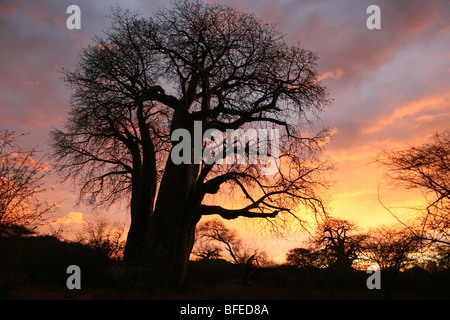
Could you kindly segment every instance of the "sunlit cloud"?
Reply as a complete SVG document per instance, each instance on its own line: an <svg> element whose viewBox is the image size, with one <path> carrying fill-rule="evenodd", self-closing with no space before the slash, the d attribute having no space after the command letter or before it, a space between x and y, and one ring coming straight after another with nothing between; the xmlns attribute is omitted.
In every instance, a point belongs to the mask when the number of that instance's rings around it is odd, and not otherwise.
<svg viewBox="0 0 450 320"><path fill-rule="evenodd" d="M448 110L450 107L450 95L443 96L420 99L420 100L412 102L395 109L391 114L386 117L381 119L376 123L369 127L361 129L363 133L371 133L379 131L387 127L392 125L398 121L404 121L406 117L413 116L425 111L442 110ZM429 120L433 119L432 115L425 114L408 121L413 121L420 118Z"/></svg>
<svg viewBox="0 0 450 320"><path fill-rule="evenodd" d="M78 224L83 224L85 221L83 217L83 213L81 212L70 211L65 217L63 217L58 219L53 222L53 224L58 225Z"/></svg>
<svg viewBox="0 0 450 320"><path fill-rule="evenodd" d="M336 80L341 78L343 74L343 73L342 69L338 68L333 72L326 72L318 77L318 81L326 79L331 78Z"/></svg>
<svg viewBox="0 0 450 320"><path fill-rule="evenodd" d="M20 166L26 168L34 169L38 171L49 171L51 167L50 163L45 162L37 161L31 156L28 154L14 151L10 153L9 157L9 161L10 161L15 164ZM5 159L1 159L0 164L5 161Z"/></svg>

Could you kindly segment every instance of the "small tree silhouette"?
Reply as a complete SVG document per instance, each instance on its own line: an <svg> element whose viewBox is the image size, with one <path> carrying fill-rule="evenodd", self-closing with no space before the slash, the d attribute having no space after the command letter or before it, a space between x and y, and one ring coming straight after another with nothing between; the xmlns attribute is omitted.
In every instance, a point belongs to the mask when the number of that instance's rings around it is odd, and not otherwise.
<svg viewBox="0 0 450 320"><path fill-rule="evenodd" d="M400 271L407 267L416 259L412 254L419 253L420 247L420 241L409 229L396 226L392 227L383 226L369 231L369 235L364 241L364 255L368 261L377 264L382 272L382 288L384 289L386 298L387 298L393 287L396 278Z"/></svg>
<svg viewBox="0 0 450 320"><path fill-rule="evenodd" d="M86 244L96 249L100 255L108 258L119 259L123 258L123 252L125 241L123 238L124 232L124 225L117 223L112 224L107 218L99 217L98 218L84 223L82 232L79 232L77 236L79 242Z"/></svg>
<svg viewBox="0 0 450 320"><path fill-rule="evenodd" d="M352 267L353 262L357 259L358 255L362 248L362 243L366 236L362 233L358 233L356 225L349 221L329 217L322 223L318 224L316 232L311 242L315 245L317 251L322 251L323 255L327 257L328 266L340 272L348 270Z"/></svg>
<svg viewBox="0 0 450 320"><path fill-rule="evenodd" d="M324 268L328 267L329 263L327 258L322 250L316 250L312 248L294 248L289 250L286 256L286 262L291 265L301 268L307 267Z"/></svg>
<svg viewBox="0 0 450 320"><path fill-rule="evenodd" d="M33 149L28 151L23 150L15 141L22 135L16 135L15 132L5 131L0 131L0 236L18 236L31 234L35 228L44 222L55 207L38 198L47 190L43 186L43 180L48 170L48 165L37 158L37 150Z"/></svg>
<svg viewBox="0 0 450 320"><path fill-rule="evenodd" d="M421 190L425 198L424 207L416 208L420 215L420 218L414 219L412 224L407 226L418 238L425 242L432 243L436 243L448 247L450 244L450 131L446 131L442 133L437 133L433 135L429 142L419 146L412 146L397 150L384 151L378 157L377 161L388 169L387 176L390 183L396 187L403 187L407 189L416 189ZM389 210L397 219L405 225L397 216Z"/></svg>
<svg viewBox="0 0 450 320"><path fill-rule="evenodd" d="M247 284L254 267L259 266L265 262L266 256L264 252L253 247L252 248L244 244L235 231L228 229L219 219L212 219L199 224L196 230L196 242L193 251L198 256L202 255L205 247L209 248L208 253L215 253L226 252L228 257L221 255L239 266L242 273L242 280L244 284Z"/></svg>

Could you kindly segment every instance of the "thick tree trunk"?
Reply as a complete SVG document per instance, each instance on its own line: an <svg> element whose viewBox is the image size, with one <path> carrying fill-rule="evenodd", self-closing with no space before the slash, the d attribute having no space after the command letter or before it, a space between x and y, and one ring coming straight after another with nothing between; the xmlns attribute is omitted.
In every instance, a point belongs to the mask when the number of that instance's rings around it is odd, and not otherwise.
<svg viewBox="0 0 450 320"><path fill-rule="evenodd" d="M152 170L151 174L146 173L146 179L141 178L135 178L136 180L140 179L140 181L134 181L130 204L131 218L130 226L127 237L126 245L124 251L124 261L129 262L137 260L137 251L144 241L148 230L148 220L152 213L154 204L156 185L156 175Z"/></svg>
<svg viewBox="0 0 450 320"><path fill-rule="evenodd" d="M149 279L153 285L175 288L179 287L184 281L185 275L190 254L194 243L195 229L198 220L185 212L181 205L178 211L167 211L163 215L152 217L148 235L145 242L143 259L144 266L148 267L149 275Z"/></svg>
<svg viewBox="0 0 450 320"><path fill-rule="evenodd" d="M124 250L124 261L130 262L136 259L137 250L141 246L145 239L147 232L147 222L151 211L145 208L145 206L136 204L136 207L131 208L132 213L131 216L132 216L130 225Z"/></svg>
<svg viewBox="0 0 450 320"><path fill-rule="evenodd" d="M150 134L143 115L143 105L139 104L137 111L137 115L141 134L141 138L143 142L142 151L142 158L139 148L136 147L132 149L133 161L132 190L130 207L131 211L131 222L127 238L126 246L124 252L124 261L132 261L136 259L137 251L144 241L147 233L148 224L148 220L153 211L157 185L157 174L155 154L153 143L150 137Z"/></svg>
<svg viewBox="0 0 450 320"><path fill-rule="evenodd" d="M195 205L191 197L198 173L198 165L188 164L175 165L169 158L159 190L154 212L149 218L146 238L139 254L141 263L148 268L152 284L173 287L177 287L183 282L187 265L194 241L195 227L201 216L195 210Z"/></svg>

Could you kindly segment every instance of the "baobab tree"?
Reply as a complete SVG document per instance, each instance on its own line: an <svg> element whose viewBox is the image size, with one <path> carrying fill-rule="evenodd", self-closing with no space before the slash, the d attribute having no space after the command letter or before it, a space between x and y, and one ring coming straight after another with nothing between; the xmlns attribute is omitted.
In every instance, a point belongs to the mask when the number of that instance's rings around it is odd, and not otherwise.
<svg viewBox="0 0 450 320"><path fill-rule="evenodd" d="M125 251L125 260L137 262L147 267L159 282L175 286L182 281L193 243L196 225L203 215L218 215L226 220L240 217L273 219L278 216L291 216L301 220L301 208L320 214L325 210L320 193L328 185L323 175L330 167L321 157L321 147L329 136L327 129L312 132L310 124L329 103L325 89L318 80L316 54L297 46L288 45L276 27L263 22L252 15L224 6L207 4L200 1L175 2L172 8L159 10L150 18L142 18L139 14L117 8L112 11L112 26L82 51L75 70L63 70L68 87L74 90L70 114L64 128L54 130L51 137L55 162L62 176L73 179L79 185L80 199L94 205L109 205L120 199L129 199L131 220ZM214 139L179 141L182 132L194 137L199 123L202 137L211 128L225 136L229 130L278 129L277 139L269 139L268 147L276 143L279 147L279 153L268 152L269 157L277 161L276 173L264 175L262 164L249 161L227 162L216 154L215 161L197 160L199 146L202 156ZM211 195L224 198L232 188L242 196L241 207L230 208L225 202L212 202ZM223 145L227 153L239 147L239 136ZM245 142L245 156L250 156L249 143ZM174 149L180 157L189 161L175 161ZM180 152L179 143L185 147Z"/></svg>
<svg viewBox="0 0 450 320"><path fill-rule="evenodd" d="M316 247L316 251L321 252L327 258L329 267L332 267L337 270L344 271L351 269L353 263L357 258L362 249L362 243L366 236L366 235L357 232L357 227L350 221L330 217L322 223L318 224L315 236L313 237L312 242Z"/></svg>

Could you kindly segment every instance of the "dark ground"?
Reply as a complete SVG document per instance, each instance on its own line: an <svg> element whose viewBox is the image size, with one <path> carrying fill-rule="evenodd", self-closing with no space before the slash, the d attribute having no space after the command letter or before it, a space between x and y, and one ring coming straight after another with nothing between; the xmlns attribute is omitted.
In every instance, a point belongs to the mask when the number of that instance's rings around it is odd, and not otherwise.
<svg viewBox="0 0 450 320"><path fill-rule="evenodd" d="M142 270L125 266L122 262L109 260L92 248L76 243L62 242L50 236L9 238L0 238L0 300L41 299L49 300L82 299L113 299L209 300L340 300L386 300L385 282L380 290L369 290L366 286L366 281L369 275L361 271L352 270L340 275L330 270L307 268L300 269L286 265L264 268L253 269L245 273L241 267L222 260L214 260L191 262L189 268L184 286L176 292L158 289L152 289L144 282ZM386 298L393 300L409 300L424 299L435 300L450 299L450 271L431 273L419 268L414 268L401 273L396 276ZM68 265L78 265L81 270L81 290L69 290L66 286L66 281L69 276L66 272Z"/></svg>

